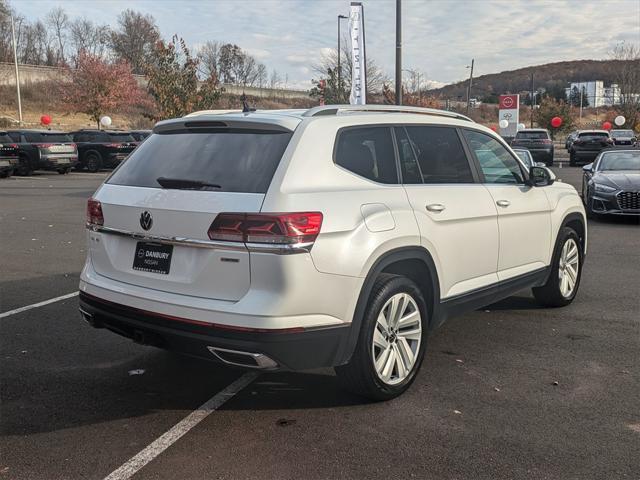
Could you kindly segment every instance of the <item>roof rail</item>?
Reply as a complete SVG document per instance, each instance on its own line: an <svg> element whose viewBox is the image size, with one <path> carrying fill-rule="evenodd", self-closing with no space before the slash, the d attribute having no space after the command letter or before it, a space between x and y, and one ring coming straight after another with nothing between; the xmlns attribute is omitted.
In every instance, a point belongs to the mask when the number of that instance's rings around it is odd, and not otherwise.
<svg viewBox="0 0 640 480"><path fill-rule="evenodd" d="M368 112L405 113L420 114L453 118L473 122L472 119L464 115L449 111L436 109L410 106L386 105L369 104L367 105L330 105L314 107L306 111L302 116L306 117L327 116L336 115L340 112Z"/></svg>

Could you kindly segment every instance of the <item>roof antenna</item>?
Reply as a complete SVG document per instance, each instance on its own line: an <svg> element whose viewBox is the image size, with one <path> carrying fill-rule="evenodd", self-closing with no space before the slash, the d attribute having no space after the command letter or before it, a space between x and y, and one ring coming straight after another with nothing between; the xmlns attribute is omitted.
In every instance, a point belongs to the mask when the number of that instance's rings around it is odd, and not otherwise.
<svg viewBox="0 0 640 480"><path fill-rule="evenodd" d="M244 92L243 93L240 99L241 99L243 107L242 112L245 113L254 112L257 110L254 108L249 106L248 101L247 103L247 98Z"/></svg>

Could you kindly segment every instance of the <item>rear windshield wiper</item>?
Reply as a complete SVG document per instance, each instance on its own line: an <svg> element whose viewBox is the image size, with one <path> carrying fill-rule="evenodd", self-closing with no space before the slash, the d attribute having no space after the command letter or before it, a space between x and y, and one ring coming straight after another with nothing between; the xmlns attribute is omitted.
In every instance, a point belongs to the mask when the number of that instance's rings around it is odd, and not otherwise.
<svg viewBox="0 0 640 480"><path fill-rule="evenodd" d="M196 180L182 179L160 177L155 180L164 188L171 189L200 190L217 189L223 188L221 185L200 181Z"/></svg>

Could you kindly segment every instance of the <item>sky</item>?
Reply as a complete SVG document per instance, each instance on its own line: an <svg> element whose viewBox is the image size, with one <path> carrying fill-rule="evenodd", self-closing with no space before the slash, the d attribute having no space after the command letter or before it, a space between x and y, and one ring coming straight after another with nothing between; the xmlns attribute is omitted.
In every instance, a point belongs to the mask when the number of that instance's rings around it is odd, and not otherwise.
<svg viewBox="0 0 640 480"><path fill-rule="evenodd" d="M474 76L562 60L605 59L613 46L619 42L640 44L640 0L403 0L403 68L418 70L434 84L455 82L466 78L471 58L475 59ZM270 68L287 77L287 87L309 89L311 78L318 76L312 69L324 51L337 47L337 14L348 15L350 2L346 0L10 0L11 5L28 19L40 18L54 6L62 6L71 17L85 16L97 22L115 25L118 14L128 8L152 14L166 39L177 33L193 48L209 40L236 43ZM395 0L361 0L364 5L366 52L392 79L395 65ZM342 22L343 31L347 29L347 21Z"/></svg>

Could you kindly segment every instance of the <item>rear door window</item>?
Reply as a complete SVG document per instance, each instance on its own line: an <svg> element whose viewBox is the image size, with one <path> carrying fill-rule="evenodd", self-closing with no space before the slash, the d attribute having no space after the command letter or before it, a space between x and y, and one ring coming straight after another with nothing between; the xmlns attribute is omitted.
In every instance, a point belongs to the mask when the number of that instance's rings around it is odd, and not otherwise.
<svg viewBox="0 0 640 480"><path fill-rule="evenodd" d="M107 182L111 184L157 188L162 188L156 180L161 177L173 179L198 181L219 185L217 191L228 192L266 193L276 169L293 134L288 131L233 129L229 128L197 131L174 131L152 135L135 150Z"/></svg>
<svg viewBox="0 0 640 480"><path fill-rule="evenodd" d="M385 126L347 128L339 133L335 156L335 163L340 166L358 175L379 183L390 184L398 183L398 177L393 142L390 128Z"/></svg>
<svg viewBox="0 0 640 480"><path fill-rule="evenodd" d="M416 153L420 172L422 176L422 183L429 184L458 183L475 183L470 164L465 153L462 143L455 128L430 126L407 126L406 130Z"/></svg>
<svg viewBox="0 0 640 480"><path fill-rule="evenodd" d="M109 140L112 142L122 143L131 142L135 142L134 138L130 134L126 133L109 133Z"/></svg>

